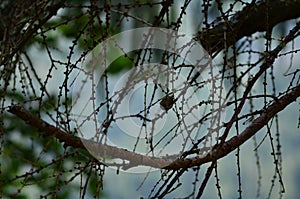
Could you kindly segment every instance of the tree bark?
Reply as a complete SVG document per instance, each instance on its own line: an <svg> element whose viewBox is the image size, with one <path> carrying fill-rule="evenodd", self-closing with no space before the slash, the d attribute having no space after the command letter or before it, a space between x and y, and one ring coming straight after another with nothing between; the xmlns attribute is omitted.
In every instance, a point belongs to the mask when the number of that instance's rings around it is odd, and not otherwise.
<svg viewBox="0 0 300 199"><path fill-rule="evenodd" d="M228 20L224 19L224 21L217 24L210 29L201 31L198 33L197 38L201 43L206 50L210 53L216 53L223 49L226 45L228 47L236 42L243 37L252 35L257 32L265 31L270 30L276 25L280 23L290 19L294 19L300 17L300 0L272 0L270 0L267 5L266 1L260 1L256 4L250 4L246 6L240 11L235 14Z"/></svg>

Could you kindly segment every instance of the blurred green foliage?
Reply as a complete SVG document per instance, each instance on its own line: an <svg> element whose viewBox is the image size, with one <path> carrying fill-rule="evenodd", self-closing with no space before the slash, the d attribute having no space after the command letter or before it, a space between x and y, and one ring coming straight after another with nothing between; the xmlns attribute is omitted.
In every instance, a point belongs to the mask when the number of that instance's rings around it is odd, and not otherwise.
<svg viewBox="0 0 300 199"><path fill-rule="evenodd" d="M88 152L70 148L65 148L62 143L50 136L42 137L40 132L36 128L32 127L12 114L4 113L2 118L4 123L3 130L5 137L0 158L1 164L1 184L2 195L6 198L31 198L37 195L53 198L72 198L72 194L80 192L84 183L73 182L76 175L84 175L84 179L90 171L90 167L81 166L82 170L76 168L78 163L85 164L89 164L91 158ZM121 25L114 27L101 22L97 17L101 13L90 15L85 8L78 6L70 6L60 10L58 14L45 23L25 46L28 50L33 44L42 49L57 49L58 44L62 39L71 40L77 50L83 52L88 52L111 35L118 34L121 30ZM54 116L58 113L57 105L58 97L54 95L47 97L44 96L38 107L30 104L30 100L37 98L34 96L24 96L24 93L15 91L13 92L6 91L5 95L6 101L12 101L16 104L21 105L42 117L47 118L47 114ZM108 75L113 75L133 67L134 53L129 53L126 55L121 56L112 62L107 69ZM87 186L88 195L99 195L99 177L97 173L94 169ZM68 4L78 4L82 5L89 4L91 1L81 0L67 0ZM67 106L71 107L71 101L67 101ZM105 195L101 191L100 196ZM24 16L25 19L30 16Z"/></svg>
<svg viewBox="0 0 300 199"><path fill-rule="evenodd" d="M132 53L128 56L129 55L124 56L126 55L121 56L112 62L107 69L107 72L110 74L116 74L124 70L127 70L132 68L134 67L133 63L134 64L132 60L133 60L134 54Z"/></svg>

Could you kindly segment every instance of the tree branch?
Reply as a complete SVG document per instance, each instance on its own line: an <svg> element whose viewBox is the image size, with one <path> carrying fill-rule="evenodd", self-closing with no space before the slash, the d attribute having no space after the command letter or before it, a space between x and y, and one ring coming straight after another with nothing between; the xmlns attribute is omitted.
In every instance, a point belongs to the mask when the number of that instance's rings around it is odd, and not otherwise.
<svg viewBox="0 0 300 199"><path fill-rule="evenodd" d="M299 13L300 4L300 0L288 0L284 1L280 0L273 0L268 2L268 6L265 1L260 1L256 4L250 4L246 6L240 11L233 15L228 21L222 22L210 29L202 31L198 33L197 38L201 43L206 50L212 53L218 52L224 48L233 44L240 39L245 36L249 36L256 32L269 30L279 23L287 20L296 18L300 17L300 11ZM267 14L267 6L269 12Z"/></svg>
<svg viewBox="0 0 300 199"><path fill-rule="evenodd" d="M56 138L66 146L69 146L86 150L88 149L97 152L97 155L108 156L112 158L119 158L130 161L130 167L141 165L154 167L155 168L162 168L170 170L176 170L180 168L188 168L222 158L240 146L254 135L268 123L271 118L275 116L275 115L297 99L300 95L300 85L298 85L291 90L291 91L275 101L257 118L240 134L231 138L221 146L215 146L212 152L200 157L198 156L193 158L179 159L173 161L163 157L151 157L128 151L128 150L99 143L81 138L65 132L53 126L34 115L34 114L19 106L11 106L8 111L21 119L30 125L37 128L43 136L54 137Z"/></svg>
<svg viewBox="0 0 300 199"><path fill-rule="evenodd" d="M94 156L98 156L98 155L107 157L112 158L118 158L130 161L128 168L140 165L148 166L156 168L162 168L170 164L173 160L168 160L165 158L160 158L147 156L128 151L128 150L111 146L104 144L98 143L90 140L84 139L63 131L60 129L44 121L27 110L19 106L11 106L8 111L9 112L15 115L21 119L27 124L36 128L40 131L41 135L45 137L53 137L58 139L62 143L66 146L87 150L87 149L91 152L95 153Z"/></svg>
<svg viewBox="0 0 300 199"><path fill-rule="evenodd" d="M43 136L53 137L57 139L66 146L70 146L76 148L97 152L96 155L107 156L111 158L118 158L130 161L130 167L139 165L150 166L156 168L172 169L176 170L180 168L188 168L222 158L234 150L245 142L254 135L268 123L272 117L282 110L288 105L297 99L300 95L300 84L288 93L275 101L239 135L233 137L221 145L215 146L212 152L204 156L184 159L179 159L172 162L168 157L151 157L135 153L124 149L103 144L80 138L62 130L46 122L20 106L11 106L8 111L39 130ZM221 50L226 46L230 46L243 37L248 36L258 31L265 31L273 27L277 24L286 20L296 18L300 16L299 8L300 4L300 0L292 0L284 1L278 0L268 1L269 13L266 13L266 3L262 1L256 4L250 4L241 11L235 14L229 21L221 22L211 29L200 32L198 36L203 46L210 52L217 52ZM59 6L54 8L54 12L50 12L50 16L56 12ZM268 23L265 21L268 15Z"/></svg>
<svg viewBox="0 0 300 199"><path fill-rule="evenodd" d="M231 152L236 149L248 140L267 124L270 120L272 118L278 113L290 104L295 101L300 95L300 84L299 86L294 87L291 91L272 103L269 107L265 109L263 113L250 124L242 133L238 135L233 137L227 141L221 146L215 146L211 153L206 154L203 158L199 156L193 158L179 159L175 161L163 169L171 169L175 170L181 168L189 168L194 166L203 164L214 160L219 159L225 156Z"/></svg>

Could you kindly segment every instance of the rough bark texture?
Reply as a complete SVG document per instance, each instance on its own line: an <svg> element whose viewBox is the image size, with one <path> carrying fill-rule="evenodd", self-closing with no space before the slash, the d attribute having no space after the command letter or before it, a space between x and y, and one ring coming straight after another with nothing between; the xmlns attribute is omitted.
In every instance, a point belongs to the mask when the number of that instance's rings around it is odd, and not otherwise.
<svg viewBox="0 0 300 199"><path fill-rule="evenodd" d="M281 22L299 17L300 15L299 9L300 9L300 0L289 0L285 1L279 0L272 0L268 2L268 5L265 1L261 1L261 3L253 4L248 5L242 10L234 15L227 21L216 24L213 28L200 32L199 31L198 38L204 47L208 52L213 53L218 52L226 46L228 47L243 37L248 36L256 32L265 31L272 29L276 25Z"/></svg>

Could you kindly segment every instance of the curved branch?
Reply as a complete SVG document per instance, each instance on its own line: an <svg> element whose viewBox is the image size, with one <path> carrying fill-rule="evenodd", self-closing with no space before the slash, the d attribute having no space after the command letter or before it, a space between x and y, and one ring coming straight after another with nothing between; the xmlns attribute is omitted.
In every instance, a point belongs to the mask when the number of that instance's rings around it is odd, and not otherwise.
<svg viewBox="0 0 300 199"><path fill-rule="evenodd" d="M99 156L97 155L113 158L119 158L130 161L128 168L140 165L148 166L156 168L162 168L170 164L173 160L168 160L165 158L152 157L135 153L136 152L131 152L125 149L120 148L99 143L93 141L78 137L69 133L65 132L58 128L46 122L32 113L22 107L18 106L10 106L8 112L9 112L15 115L29 125L36 128L40 131L41 135L45 137L53 137L58 139L62 143L66 146L87 150L96 154L92 155Z"/></svg>
<svg viewBox="0 0 300 199"><path fill-rule="evenodd" d="M154 167L155 168L162 168L172 170L176 170L180 168L188 168L222 158L240 146L254 135L268 123L271 118L275 116L275 115L297 99L300 95L300 84L282 97L275 101L257 118L240 134L231 138L221 146L215 146L212 152L204 156L200 156L192 158L180 159L173 161L167 158L151 157L128 151L128 150L99 143L81 138L65 132L53 126L34 115L34 114L19 106L11 106L8 111L21 119L30 125L37 128L43 136L53 137L57 138L61 142L63 142L65 146L69 146L82 149L87 150L87 146L94 151L97 151L98 155L110 156L112 158L119 158L130 161L130 167L141 165Z"/></svg>
<svg viewBox="0 0 300 199"><path fill-rule="evenodd" d="M20 106L11 106L8 111L21 119L30 125L37 128L43 136L54 137L66 146L87 150L87 148L97 152L97 155L109 156L112 158L119 158L130 161L130 166L144 165L156 168L172 169L187 168L202 164L224 157L241 145L254 135L268 123L271 118L300 96L300 84L293 89L293 90L274 102L239 135L233 137L221 145L215 146L212 152L204 156L184 159L180 159L173 161L167 157L151 157L139 154L120 148L94 142L90 140L83 139L63 131L56 127L51 125ZM300 0L291 0L285 1L277 0L269 1L269 20L267 25L266 20L266 4L263 2L256 4L250 4L241 11L236 14L228 21L220 23L213 28L199 33L199 38L206 49L210 52L217 52L226 46L231 45L244 36L250 35L258 31L265 31L270 28L281 22L290 19L300 17L299 9L300 5ZM223 36L225 31L226 37Z"/></svg>
<svg viewBox="0 0 300 199"><path fill-rule="evenodd" d="M211 153L209 153L202 157L198 156L193 158L179 159L175 161L163 169L171 169L175 170L181 168L189 168L194 166L203 164L214 160L219 159L225 156L231 152L236 149L248 140L267 124L271 118L272 118L278 113L290 104L295 101L300 95L300 84L299 86L294 87L291 91L272 103L269 107L265 109L263 113L250 124L242 133L238 135L233 137L227 141L221 146L215 146Z"/></svg>
<svg viewBox="0 0 300 199"><path fill-rule="evenodd" d="M218 52L224 48L226 42L226 46L230 46L240 39L245 36L249 36L256 32L269 30L273 27L279 23L287 20L296 18L300 17L300 11L299 13L300 4L300 0L288 0L284 1L280 0L273 0L268 2L268 6L265 1L260 1L256 4L250 4L246 6L240 11L235 14L231 17L229 21L222 22L210 29L199 32L196 38L201 41L201 43L206 50L212 53ZM267 7L268 9L268 14L267 11Z"/></svg>

